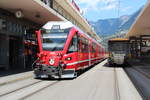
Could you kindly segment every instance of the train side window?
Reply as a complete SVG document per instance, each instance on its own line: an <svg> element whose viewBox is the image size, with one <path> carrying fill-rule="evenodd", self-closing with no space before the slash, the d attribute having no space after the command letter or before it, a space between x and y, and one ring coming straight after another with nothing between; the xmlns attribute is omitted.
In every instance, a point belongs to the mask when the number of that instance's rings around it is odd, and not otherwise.
<svg viewBox="0 0 150 100"><path fill-rule="evenodd" d="M92 43L92 53L95 53L96 51L96 47L95 43Z"/></svg>
<svg viewBox="0 0 150 100"><path fill-rule="evenodd" d="M88 47L89 43L87 42L89 42L87 38L83 37L81 37L80 40L81 43L79 44L81 45L80 48L81 46L80 51L83 53L88 53L89 52Z"/></svg>
<svg viewBox="0 0 150 100"><path fill-rule="evenodd" d="M81 52L82 52L82 37L80 35L78 38L78 51Z"/></svg>
<svg viewBox="0 0 150 100"><path fill-rule="evenodd" d="M69 48L68 53L77 52L78 48L77 50L78 44L77 34L76 36L75 34L70 43L70 44Z"/></svg>

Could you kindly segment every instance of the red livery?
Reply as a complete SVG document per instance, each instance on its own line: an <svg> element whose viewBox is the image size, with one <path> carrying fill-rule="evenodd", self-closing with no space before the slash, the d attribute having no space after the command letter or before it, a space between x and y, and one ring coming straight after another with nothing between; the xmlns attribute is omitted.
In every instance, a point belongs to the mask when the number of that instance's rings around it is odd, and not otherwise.
<svg viewBox="0 0 150 100"><path fill-rule="evenodd" d="M80 70L84 69L91 66L92 65L99 62L100 61L105 58L105 51L103 47L100 44L85 33L81 31L78 27L75 26L71 23L67 21L62 21L60 22L49 22L45 25L43 27L41 30L36 31L39 48L38 59L36 62L34 72L36 78L43 78L47 77L60 78L72 78L77 76L77 72Z"/></svg>

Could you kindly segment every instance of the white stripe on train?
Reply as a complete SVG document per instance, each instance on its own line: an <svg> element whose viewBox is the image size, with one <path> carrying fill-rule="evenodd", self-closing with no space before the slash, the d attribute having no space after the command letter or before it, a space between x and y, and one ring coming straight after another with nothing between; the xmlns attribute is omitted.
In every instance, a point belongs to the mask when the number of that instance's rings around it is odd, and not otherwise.
<svg viewBox="0 0 150 100"><path fill-rule="evenodd" d="M67 66L78 64L89 61L97 59L100 59L98 58L93 58L91 59L90 59L79 61L71 63L68 63Z"/></svg>

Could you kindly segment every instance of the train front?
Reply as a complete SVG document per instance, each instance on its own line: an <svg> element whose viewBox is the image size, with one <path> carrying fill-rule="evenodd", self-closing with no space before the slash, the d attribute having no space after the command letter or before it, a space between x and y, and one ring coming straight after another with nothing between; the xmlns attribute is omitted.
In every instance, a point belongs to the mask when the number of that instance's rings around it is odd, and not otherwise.
<svg viewBox="0 0 150 100"><path fill-rule="evenodd" d="M38 60L36 62L34 71L35 77L36 78L50 78L48 77L55 78L62 78L63 70L65 66L63 63L62 59L64 54L63 55L63 51L67 38L67 37L69 33L69 29L60 29L60 26L55 26L55 25L50 28L52 29L48 29L37 31L37 36L38 40L39 50L40 52L36 55L38 55Z"/></svg>
<svg viewBox="0 0 150 100"><path fill-rule="evenodd" d="M120 65L125 64L127 60L128 58L129 60L129 55L128 57L130 49L129 48L129 40L124 38L115 38L108 41L109 56L108 61L108 63L111 65L115 64Z"/></svg>

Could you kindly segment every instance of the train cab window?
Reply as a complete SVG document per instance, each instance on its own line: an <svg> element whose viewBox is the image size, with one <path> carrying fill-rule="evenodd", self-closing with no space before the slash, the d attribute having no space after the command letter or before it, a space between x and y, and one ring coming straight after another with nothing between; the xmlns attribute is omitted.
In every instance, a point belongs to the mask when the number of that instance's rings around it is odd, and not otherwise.
<svg viewBox="0 0 150 100"><path fill-rule="evenodd" d="M69 50L68 48L68 53L76 52L78 49L77 50L78 45L77 47L78 43L77 35L75 35L72 39L70 43Z"/></svg>
<svg viewBox="0 0 150 100"><path fill-rule="evenodd" d="M41 30L42 34L42 46L44 51L62 51L66 42L70 29L71 28L65 29L55 29L60 27L59 26L55 26L54 28L50 30L48 29L43 29Z"/></svg>

